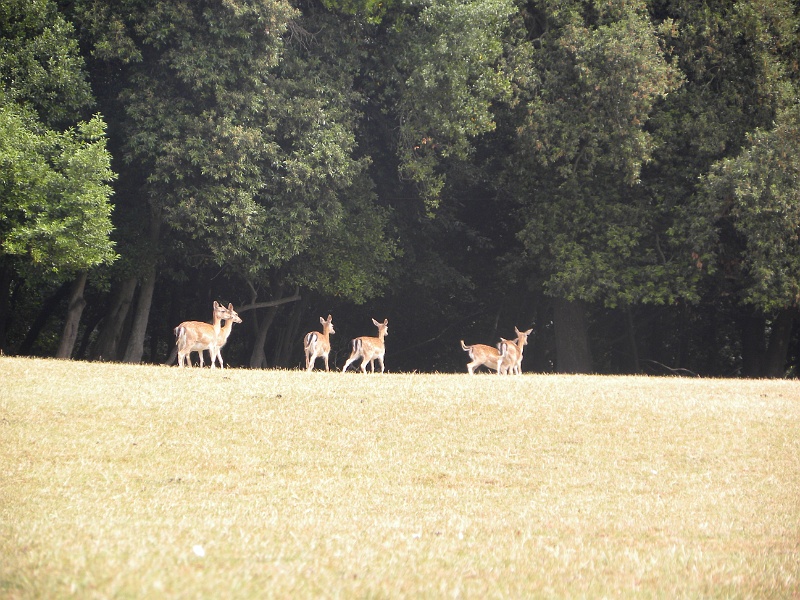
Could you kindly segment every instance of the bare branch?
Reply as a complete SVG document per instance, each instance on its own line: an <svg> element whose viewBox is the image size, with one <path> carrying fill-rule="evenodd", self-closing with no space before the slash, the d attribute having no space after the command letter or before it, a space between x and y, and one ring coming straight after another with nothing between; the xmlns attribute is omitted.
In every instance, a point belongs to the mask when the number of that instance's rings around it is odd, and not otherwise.
<svg viewBox="0 0 800 600"><path fill-rule="evenodd" d="M297 294L296 295L269 301L250 304L239 308L237 312L243 312L263 308L278 306L284 304L301 300L301 296Z"/></svg>

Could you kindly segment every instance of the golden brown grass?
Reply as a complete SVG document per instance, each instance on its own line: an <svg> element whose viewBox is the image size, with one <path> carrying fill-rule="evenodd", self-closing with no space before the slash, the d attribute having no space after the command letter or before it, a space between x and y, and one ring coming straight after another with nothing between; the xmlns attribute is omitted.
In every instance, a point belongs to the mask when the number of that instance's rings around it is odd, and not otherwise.
<svg viewBox="0 0 800 600"><path fill-rule="evenodd" d="M800 595L800 382L761 381L554 376L374 375L289 371L209 370L4 358L0 358L0 597L336 598L705 597L796 597Z"/></svg>

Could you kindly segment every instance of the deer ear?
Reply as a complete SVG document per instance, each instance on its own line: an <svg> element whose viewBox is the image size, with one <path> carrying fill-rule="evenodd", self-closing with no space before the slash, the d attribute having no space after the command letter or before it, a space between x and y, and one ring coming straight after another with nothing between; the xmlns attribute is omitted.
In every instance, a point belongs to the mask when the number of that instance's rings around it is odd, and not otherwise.
<svg viewBox="0 0 800 600"><path fill-rule="evenodd" d="M375 326L379 326L380 325L378 321L373 318L372 317L372 321Z"/></svg>
<svg viewBox="0 0 800 600"><path fill-rule="evenodd" d="M325 324L326 322L323 317L320 317L319 319L321 324Z"/></svg>
<svg viewBox="0 0 800 600"><path fill-rule="evenodd" d="M388 319L387 317L384 321L384 325L388 325Z"/></svg>
<svg viewBox="0 0 800 600"><path fill-rule="evenodd" d="M228 309L232 311L234 310L233 307L232 303L230 303L229 302Z"/></svg>
<svg viewBox="0 0 800 600"><path fill-rule="evenodd" d="M333 315L329 314L327 320L329 322L333 321L332 320L332 316Z"/></svg>
<svg viewBox="0 0 800 600"><path fill-rule="evenodd" d="M216 309L220 307L219 303L216 301L214 301L213 304L213 308Z"/></svg>

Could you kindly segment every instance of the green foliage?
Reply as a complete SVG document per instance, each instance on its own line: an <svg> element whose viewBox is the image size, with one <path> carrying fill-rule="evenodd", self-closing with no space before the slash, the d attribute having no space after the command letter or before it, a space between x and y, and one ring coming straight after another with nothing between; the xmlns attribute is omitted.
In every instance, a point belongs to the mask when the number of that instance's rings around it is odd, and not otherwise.
<svg viewBox="0 0 800 600"><path fill-rule="evenodd" d="M715 238L719 243L726 228L732 229L734 236L735 254L723 249L711 255L717 264L712 265L743 282L742 300L767 313L800 305L800 156L800 106L796 105L779 114L775 129L767 131L758 129L748 136L748 144L739 156L718 162L702 183L707 213L717 215L720 234Z"/></svg>
<svg viewBox="0 0 800 600"><path fill-rule="evenodd" d="M629 185L637 182L643 164L650 159L653 147L652 136L643 128L655 103L676 87L677 73L666 63L657 35L641 3L612 3L598 3L596 19L588 19L577 12L577 6L567 14L553 8L551 29L541 39L541 49L533 53L534 87L520 132L527 147L539 161L552 168L563 179L591 177L596 166L616 171Z"/></svg>
<svg viewBox="0 0 800 600"><path fill-rule="evenodd" d="M33 115L10 104L0 105L0 194L3 198L3 207L0 213L0 231L2 235L2 254L23 257L36 267L53 273L77 271L114 260L113 245L109 238L111 230L109 197L112 189L106 183L114 178L110 166L110 156L105 148L105 125L99 117L61 133L41 127Z"/></svg>
<svg viewBox="0 0 800 600"><path fill-rule="evenodd" d="M122 65L120 81L121 129L126 132L124 145L125 173L147 198L155 218L163 221L177 240L176 248L209 263L230 267L250 282L269 282L277 270L310 285L325 278L325 272L309 273L310 264L329 270L333 261L343 270L355 238L382 238L382 230L366 231L365 226L383 227L383 218L362 221L363 227L349 228L348 218L366 211L365 198L375 199L357 189L370 160L357 154L356 136L358 95L353 91L359 62L356 36L345 32L348 20L311 4L298 11L285 1L240 3L137 1L132 0L109 7L81 1L77 12L96 40L96 53L107 65ZM373 262L367 261L338 286L337 291L359 299L378 288L369 283ZM320 240L336 249L333 235L354 238L342 242L342 257L335 254L324 262L301 258L315 252ZM375 243L375 257L392 255L390 242Z"/></svg>
<svg viewBox="0 0 800 600"><path fill-rule="evenodd" d="M398 150L401 174L419 187L420 193L430 209L436 209L445 181L443 164L447 159L466 160L472 151L471 139L496 129L492 106L497 102L510 99L511 83L504 66L503 42L509 18L516 8L511 0L450 0L425 4L421 10L405 13L398 18L390 35L389 47L395 72L389 85L395 88L396 98L395 112L399 123Z"/></svg>
<svg viewBox="0 0 800 600"><path fill-rule="evenodd" d="M50 126L57 126L75 123L77 111L91 104L92 100L91 92L83 70L84 63L79 51L73 28L57 11L56 4L49 0L1 0L0 5L0 77L5 95L5 102L14 102L35 108L40 120Z"/></svg>
<svg viewBox="0 0 800 600"><path fill-rule="evenodd" d="M384 232L388 226L389 212L376 204L374 194L368 186L367 179L363 178L349 190L351 197L345 208L345 213L314 228L307 250L290 263L291 280L295 283L329 296L347 298L359 304L372 297L379 295L387 285L386 266L400 254L393 241L386 238Z"/></svg>
<svg viewBox="0 0 800 600"><path fill-rule="evenodd" d="M359 16L369 23L379 23L389 10L396 6L402 4L403 0L322 0L322 2L328 9L350 15Z"/></svg>
<svg viewBox="0 0 800 600"><path fill-rule="evenodd" d="M658 210L638 185L642 168L652 157L655 139L645 126L656 104L679 84L679 74L666 62L656 26L650 22L643 3L614 2L594 3L541 3L537 6L547 20L547 27L519 56L515 69L521 103L517 114L517 144L506 177L521 202L524 227L519 237L545 275L547 293L565 298L604 302L610 306L641 301L670 302L680 293L679 276L659 252L658 232L651 229L659 220Z"/></svg>
<svg viewBox="0 0 800 600"><path fill-rule="evenodd" d="M105 123L98 114L85 122L79 120L79 111L91 103L91 97L73 29L57 12L55 3L6 0L0 4L1 51L0 56L0 192L0 256L12 257L17 272L45 272L52 276L68 276L73 272L113 261L115 256L110 238L111 226L108 182L114 178L105 144ZM64 128L65 123L78 124Z"/></svg>
<svg viewBox="0 0 800 600"><path fill-rule="evenodd" d="M781 213L770 208L769 194L752 187L754 179L765 177L778 183L785 175L769 155L780 136L774 132L777 115L793 105L797 96L798 60L798 22L792 3L784 0L764 2L742 2L664 3L669 14L675 18L677 34L669 38L670 53L686 77L686 85L669 96L651 122L661 145L656 154L658 170L649 176L648 186L670 211L670 224L665 237L688 264L708 275L703 288L712 304L721 296L733 296L760 310L768 311L792 304L790 268L784 254L775 254L776 236L786 235L781 218L768 226L769 218L761 222L765 229L756 233L754 214L774 216ZM779 284L763 261L768 255L784 284ZM764 247L757 251L755 247L763 236ZM778 187L791 188L784 180Z"/></svg>

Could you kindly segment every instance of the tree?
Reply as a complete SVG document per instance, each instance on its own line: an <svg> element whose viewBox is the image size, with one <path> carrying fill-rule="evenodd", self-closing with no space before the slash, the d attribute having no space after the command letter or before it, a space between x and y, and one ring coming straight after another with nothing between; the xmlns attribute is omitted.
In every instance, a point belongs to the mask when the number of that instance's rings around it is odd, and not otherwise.
<svg viewBox="0 0 800 600"><path fill-rule="evenodd" d="M800 146L800 107L796 104L779 113L774 130L758 129L748 135L748 144L738 156L717 162L704 180L702 190L705 214L716 215L712 250L704 255L711 261L707 268L724 271L726 277L737 281L737 295L744 304L749 305L764 315L771 315L770 325L771 334L759 376L783 377L785 360L792 328L800 302L800 160L797 150Z"/></svg>
<svg viewBox="0 0 800 600"><path fill-rule="evenodd" d="M381 78L383 102L394 107L392 114L397 126L396 145L400 176L413 184L431 212L437 208L444 185L448 163L467 160L474 151L472 140L495 129L493 105L511 96L511 82L503 61L503 42L510 17L516 11L513 2L506 0L449 0L425 4L418 10L412 2L396 16L387 34L385 61L391 64Z"/></svg>
<svg viewBox="0 0 800 600"><path fill-rule="evenodd" d="M105 144L105 124L98 114L87 121L78 120L81 113L92 101L72 28L57 12L53 2L5 1L0 8L1 44L0 71L3 87L0 93L0 197L0 266L3 272L0 303L4 317L13 313L10 286L62 281L77 276L72 305L58 356L69 357L81 312L81 300L88 270L98 265L111 263L116 257L110 237L111 228L110 181L114 178ZM8 321L0 324L0 341L4 342Z"/></svg>
<svg viewBox="0 0 800 600"><path fill-rule="evenodd" d="M104 99L113 114L122 163L120 187L126 191L121 213L132 217L119 223L128 229L121 237L132 244L124 250L141 258L127 268L140 282L130 334L122 359L133 363L141 360L152 298L163 254L162 239L165 231L171 232L171 252L187 246L201 250L204 261L224 264L231 258L246 256L256 240L264 217L254 197L265 184L260 167L273 143L260 117L270 102L269 78L280 57L282 34L294 12L286 2L248 2L244 3L129 1L110 4L76 1L74 11L94 49L93 71L97 79L105 77L114 94ZM105 326L118 330L120 326L109 319Z"/></svg>
<svg viewBox="0 0 800 600"><path fill-rule="evenodd" d="M736 2L710 0L702 3L658 2L654 9L659 18L675 18L677 34L669 38L670 53L685 76L685 84L666 99L651 121L660 145L655 154L655 167L642 177L646 186L672 210L671 226L662 240L669 251L693 264L696 272L706 275L697 287L697 310L716 323L707 344L734 348L735 363L728 367L751 377L783 372L784 357L772 352L776 331L788 339L792 321L785 309L785 296L764 273L774 270L787 275L781 254L774 245L783 231L770 192L759 192L753 181L772 181L785 191L788 187L780 170L792 166L769 157L770 149L791 131L791 107L796 103L798 72L798 24L795 5L788 1ZM762 250L756 250L758 237L766 236ZM748 206L734 209L736 196ZM759 252L766 261L748 262ZM755 223L765 226L757 234ZM776 262L768 268L764 264L771 260ZM764 364L768 355L772 366ZM773 296L777 304L766 301ZM764 247L773 249L767 256Z"/></svg>
<svg viewBox="0 0 800 600"><path fill-rule="evenodd" d="M503 181L519 201L523 226L519 236L527 254L541 275L546 292L556 300L556 334L582 352L559 353L558 368L565 371L588 371L592 369L582 304L598 302L611 306L648 302L666 302L683 293L681 280L659 250L660 206L655 206L638 185L643 165L652 158L654 139L645 126L657 102L678 85L679 75L666 61L659 35L642 2L537 2L522 34L527 40L516 43L515 70L520 104L510 117L517 136Z"/></svg>
<svg viewBox="0 0 800 600"><path fill-rule="evenodd" d="M127 165L120 177L124 187L135 192L126 196L122 214L143 215L150 225L127 238L147 240L137 276L142 281L124 360L140 361L156 279L166 272L160 257L169 252L171 273L215 265L231 271L249 285L251 304L264 289L273 295L299 284L360 299L380 288L380 264L392 256L392 243L382 237L387 213L377 205L365 172L370 159L358 155L355 134L359 96L352 90L359 64L357 40L334 15L313 3L301 4L302 13L285 2L225 4L210 2L153 2L144 6L134 1L108 7L89 2L77 4L77 15L91 30L97 57L96 74L115 64L122 66L113 86L121 91L108 101L119 108L118 132L126 134L121 150ZM256 340L265 336L267 319L253 318L245 322L257 324ZM257 342L251 362L262 365L263 350ZM134 218L126 222L134 232L144 219ZM121 326L109 319L106 326L118 332ZM330 278L332 267L339 277ZM131 288L119 285L120 293Z"/></svg>

